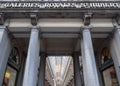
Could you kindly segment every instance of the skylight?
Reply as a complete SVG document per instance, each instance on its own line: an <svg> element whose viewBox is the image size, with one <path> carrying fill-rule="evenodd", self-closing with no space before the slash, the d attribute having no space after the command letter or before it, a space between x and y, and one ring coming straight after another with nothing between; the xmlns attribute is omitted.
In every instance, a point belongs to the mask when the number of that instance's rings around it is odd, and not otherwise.
<svg viewBox="0 0 120 86"><path fill-rule="evenodd" d="M70 56L49 56L48 59L49 57L51 67L54 75L54 78L58 84L60 83L64 75L66 67L67 67L68 59L69 61Z"/></svg>

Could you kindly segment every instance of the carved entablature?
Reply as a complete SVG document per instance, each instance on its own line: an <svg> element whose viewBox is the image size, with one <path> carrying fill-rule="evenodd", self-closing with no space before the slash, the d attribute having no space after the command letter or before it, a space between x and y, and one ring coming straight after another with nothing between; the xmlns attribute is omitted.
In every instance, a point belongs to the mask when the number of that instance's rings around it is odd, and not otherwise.
<svg viewBox="0 0 120 86"><path fill-rule="evenodd" d="M61 1L63 2L59 1L15 1L11 2L7 1L9 2L5 1L0 1L0 9L26 9L24 8L29 9L33 8L36 9L68 9L68 8L72 9L76 8L74 9L87 9L85 10L94 9L92 10L97 9L97 10L100 9L120 9L120 2L118 1L68 1L70 2L66 1Z"/></svg>

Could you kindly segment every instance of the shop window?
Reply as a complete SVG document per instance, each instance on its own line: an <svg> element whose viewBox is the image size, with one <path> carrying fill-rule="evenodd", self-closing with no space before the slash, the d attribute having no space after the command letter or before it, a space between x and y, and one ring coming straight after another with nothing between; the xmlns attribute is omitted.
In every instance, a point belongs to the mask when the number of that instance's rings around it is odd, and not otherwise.
<svg viewBox="0 0 120 86"><path fill-rule="evenodd" d="M102 53L101 64L102 74L104 82L104 86L118 86L118 82L115 69L113 61L111 55L110 50L107 48L103 48Z"/></svg>
<svg viewBox="0 0 120 86"><path fill-rule="evenodd" d="M20 62L19 58L20 60L19 53L19 52L17 48L15 46L11 51L8 61L8 63L6 69L5 76L4 74L3 86L15 86L16 82L16 78L18 73L19 67L19 60Z"/></svg>
<svg viewBox="0 0 120 86"><path fill-rule="evenodd" d="M118 83L116 73L114 67L115 66L111 66L111 67L107 69L104 71L103 72L104 79L105 85L106 86L118 86Z"/></svg>
<svg viewBox="0 0 120 86"><path fill-rule="evenodd" d="M15 86L16 79L17 73L17 71L13 68L9 66L7 66L7 67L4 79L3 84L3 86Z"/></svg>

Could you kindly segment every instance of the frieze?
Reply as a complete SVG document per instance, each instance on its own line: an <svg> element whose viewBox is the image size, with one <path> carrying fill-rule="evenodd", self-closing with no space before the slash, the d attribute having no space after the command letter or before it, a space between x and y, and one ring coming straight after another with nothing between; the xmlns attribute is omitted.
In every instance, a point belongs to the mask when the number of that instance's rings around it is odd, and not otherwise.
<svg viewBox="0 0 120 86"><path fill-rule="evenodd" d="M102 8L107 9L119 9L120 7L120 2L0 2L0 9L7 8L42 8L40 9L47 8L76 8L87 9L91 8L92 9L104 9Z"/></svg>

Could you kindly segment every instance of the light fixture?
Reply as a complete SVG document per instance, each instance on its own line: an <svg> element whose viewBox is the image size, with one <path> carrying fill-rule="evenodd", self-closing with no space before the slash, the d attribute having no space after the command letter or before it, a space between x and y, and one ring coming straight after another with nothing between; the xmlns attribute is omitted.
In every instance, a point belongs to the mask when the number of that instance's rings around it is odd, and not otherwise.
<svg viewBox="0 0 120 86"><path fill-rule="evenodd" d="M56 72L59 73L61 72L61 65L59 64L57 65L56 66Z"/></svg>
<svg viewBox="0 0 120 86"><path fill-rule="evenodd" d="M5 74L5 78L8 78L9 79L11 75L10 72L7 71Z"/></svg>

